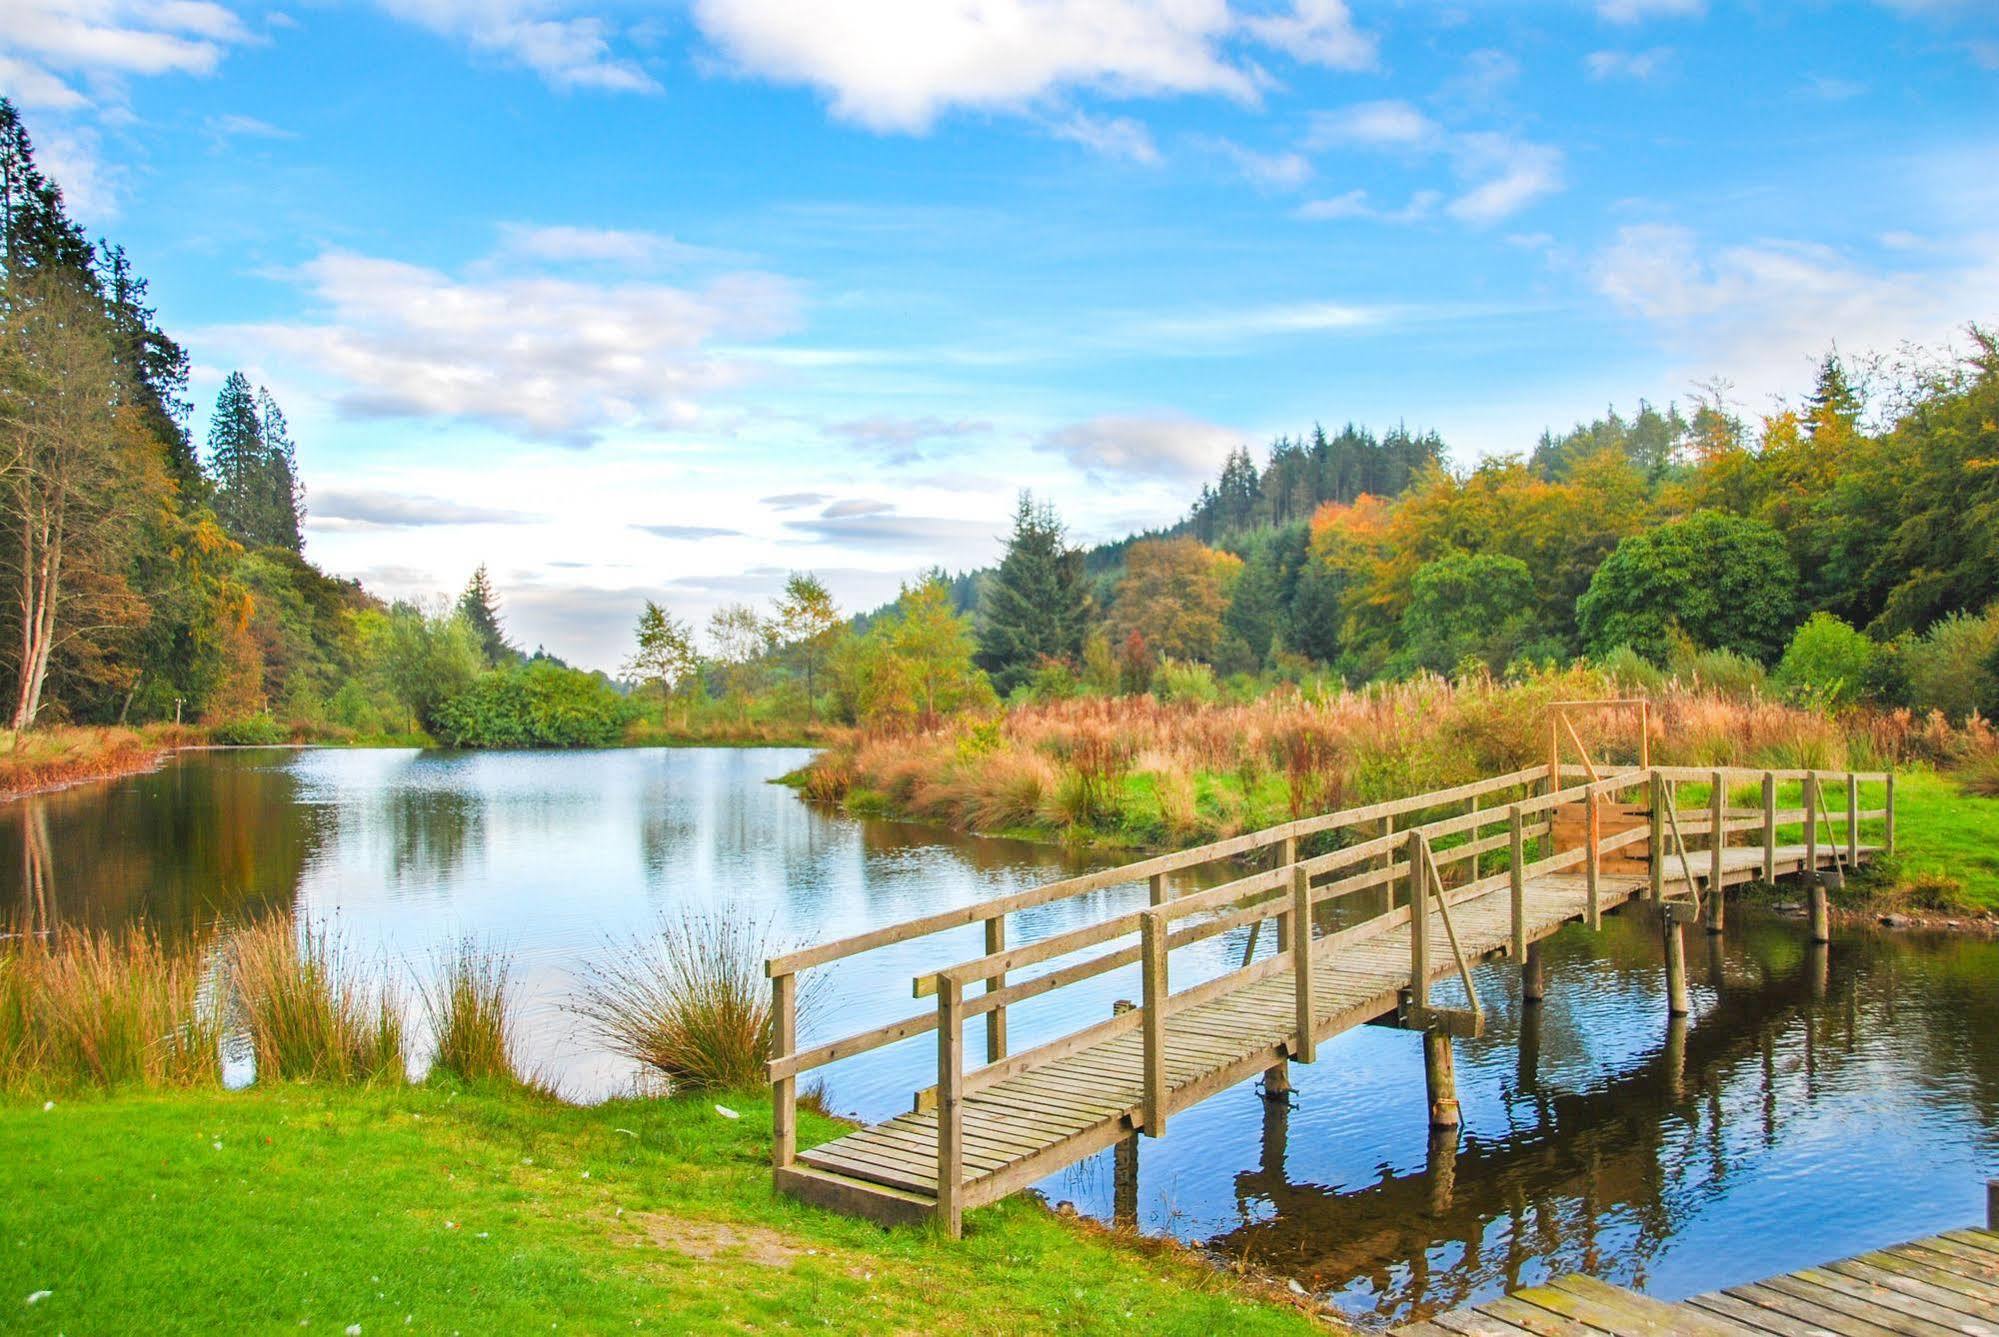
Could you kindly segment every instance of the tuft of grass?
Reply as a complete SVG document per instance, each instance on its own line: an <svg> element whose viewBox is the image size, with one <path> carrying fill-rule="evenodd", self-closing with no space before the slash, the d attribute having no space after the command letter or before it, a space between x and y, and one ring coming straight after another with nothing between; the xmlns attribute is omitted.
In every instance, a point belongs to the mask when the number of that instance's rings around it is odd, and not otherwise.
<svg viewBox="0 0 1999 1337"><path fill-rule="evenodd" d="M1971 761L1954 773L1954 778L1959 789L1968 796L1987 798L1999 798L1999 750L1984 754Z"/></svg>
<svg viewBox="0 0 1999 1337"><path fill-rule="evenodd" d="M516 1005L509 957L468 940L441 956L433 976L421 989L421 1000L434 1043L433 1070L456 1076L466 1082L522 1082L518 1060Z"/></svg>
<svg viewBox="0 0 1999 1337"><path fill-rule="evenodd" d="M764 935L736 920L713 915L687 913L660 922L655 937L615 948L582 984L571 1007L611 1049L666 1079L672 1089L751 1091L766 1083L766 1065L773 1054L774 1018L763 964L768 952Z"/></svg>
<svg viewBox="0 0 1999 1337"><path fill-rule="evenodd" d="M333 935L323 926L299 925L289 916L278 916L238 931L232 942L232 979L260 1080L401 1081L407 1078L408 1048L401 1001L387 981L372 984L345 960Z"/></svg>
<svg viewBox="0 0 1999 1337"><path fill-rule="evenodd" d="M10 1089L145 1086L179 1087L219 1083L222 1016L204 962L195 948L168 948L148 929L120 931L72 930L49 939L36 934L18 934L0 958L0 1084Z"/></svg>

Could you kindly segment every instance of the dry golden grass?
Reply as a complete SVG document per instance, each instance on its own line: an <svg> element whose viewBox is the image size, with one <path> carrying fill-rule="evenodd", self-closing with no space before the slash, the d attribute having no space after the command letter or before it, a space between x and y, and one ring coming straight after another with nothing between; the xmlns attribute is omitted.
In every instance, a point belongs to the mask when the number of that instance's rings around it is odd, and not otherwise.
<svg viewBox="0 0 1999 1337"><path fill-rule="evenodd" d="M17 732L0 730L0 798L86 781L134 773L152 768L166 752L203 741L201 731L187 726L156 725L143 728L54 726Z"/></svg>

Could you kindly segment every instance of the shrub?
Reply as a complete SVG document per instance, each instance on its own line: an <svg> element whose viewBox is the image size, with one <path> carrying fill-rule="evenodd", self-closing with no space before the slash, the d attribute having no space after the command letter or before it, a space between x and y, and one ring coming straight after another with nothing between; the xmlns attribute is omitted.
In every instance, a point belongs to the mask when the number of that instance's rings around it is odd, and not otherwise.
<svg viewBox="0 0 1999 1337"><path fill-rule="evenodd" d="M422 989L422 1001L434 1044L433 1068L471 1082L517 1082L521 1078L516 1059L516 1008L512 990L511 961L503 954L484 950L467 940L439 960L435 975Z"/></svg>
<svg viewBox="0 0 1999 1337"><path fill-rule="evenodd" d="M1830 613L1816 612L1794 634L1776 670L1776 683L1788 699L1811 708L1833 710L1855 704L1867 687L1876 650L1873 640Z"/></svg>
<svg viewBox="0 0 1999 1337"><path fill-rule="evenodd" d="M774 1020L764 966L768 946L762 934L729 917L683 913L679 918L661 921L655 938L619 947L583 982L572 1008L613 1051L629 1058L681 1089L752 1090L767 1082L766 1065L773 1054Z"/></svg>
<svg viewBox="0 0 1999 1337"><path fill-rule="evenodd" d="M1999 605L1980 616L1953 614L1938 621L1922 636L1909 643L1902 654L1910 690L1910 702L1917 710L1937 710L1958 721L1976 712L1999 715L1999 678L1993 671L1993 657L1999 654Z"/></svg>
<svg viewBox="0 0 1999 1337"><path fill-rule="evenodd" d="M1974 796L1988 798L1999 798L1999 752L1990 752L1973 760L1956 774L1957 783L1964 793Z"/></svg>
<svg viewBox="0 0 1999 1337"><path fill-rule="evenodd" d="M1752 659L1730 650L1718 649L1674 655L1673 674L1686 686L1696 691L1712 692L1727 698L1742 700L1754 698L1761 693L1766 683L1766 675L1762 666Z"/></svg>
<svg viewBox="0 0 1999 1337"><path fill-rule="evenodd" d="M1620 644L1596 659L1596 667L1622 690L1642 695L1655 695L1663 691L1667 681L1666 672L1628 644Z"/></svg>
<svg viewBox="0 0 1999 1337"><path fill-rule="evenodd" d="M607 747L617 742L626 724L636 718L639 709L598 676L540 659L488 672L445 703L438 712L439 735L453 746L488 748L554 747Z"/></svg>
<svg viewBox="0 0 1999 1337"><path fill-rule="evenodd" d="M225 722L210 729L210 736L215 743L227 746L271 746L287 742L287 734L272 716L267 713Z"/></svg>
<svg viewBox="0 0 1999 1337"><path fill-rule="evenodd" d="M1206 705L1215 703L1221 694L1213 669L1205 663L1168 659L1162 660L1153 676L1151 686L1154 695L1162 702L1189 703Z"/></svg>
<svg viewBox="0 0 1999 1337"><path fill-rule="evenodd" d="M233 941L232 966L236 996L260 1080L311 1079L336 1081L405 1080L407 1073L407 1046L399 1000L386 982L373 990L340 955L338 945L325 928L297 925L290 916L278 916L237 932Z"/></svg>
<svg viewBox="0 0 1999 1337"><path fill-rule="evenodd" d="M1659 663L1668 659L1676 629L1701 646L1728 649L1765 662L1779 651L1793 614L1798 577L1781 535L1765 521L1704 509L1670 523L1624 538L1597 570L1576 606L1580 635L1592 653L1603 654L1623 643Z"/></svg>

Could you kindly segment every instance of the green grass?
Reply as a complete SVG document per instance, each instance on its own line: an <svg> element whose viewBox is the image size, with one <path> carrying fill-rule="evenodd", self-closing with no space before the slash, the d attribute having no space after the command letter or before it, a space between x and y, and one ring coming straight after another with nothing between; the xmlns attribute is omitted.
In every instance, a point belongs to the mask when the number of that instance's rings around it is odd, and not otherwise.
<svg viewBox="0 0 1999 1337"><path fill-rule="evenodd" d="M1892 870L1895 881L1905 886L1922 877L1943 878L1962 884L1960 897L1965 909L1999 911L1999 799L1965 793L1951 776L1917 770L1897 775L1897 853Z"/></svg>
<svg viewBox="0 0 1999 1337"><path fill-rule="evenodd" d="M1257 1301L1225 1277L1176 1254L1136 1248L1017 1199L970 1215L966 1240L952 1244L923 1229L886 1230L775 1197L768 1186L768 1106L743 1099L737 1121L719 1116L710 1098L568 1107L527 1091L438 1085L349 1088L286 1084L237 1092L135 1094L0 1106L0 1329L55 1333L267 1331L476 1333L549 1331L1126 1332L1194 1335L1323 1331L1294 1310ZM834 1136L837 1124L801 1111L802 1142Z"/></svg>

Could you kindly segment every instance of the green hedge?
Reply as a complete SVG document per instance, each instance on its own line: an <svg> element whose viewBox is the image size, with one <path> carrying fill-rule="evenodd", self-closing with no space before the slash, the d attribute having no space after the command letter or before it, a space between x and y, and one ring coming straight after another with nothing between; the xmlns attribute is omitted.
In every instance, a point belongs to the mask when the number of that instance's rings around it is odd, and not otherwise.
<svg viewBox="0 0 1999 1337"><path fill-rule="evenodd" d="M618 742L626 725L638 714L635 706L598 676L544 661L536 661L485 672L468 688L449 699L439 711L439 737L451 746L490 748L561 747L604 747Z"/></svg>

